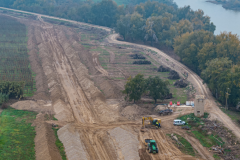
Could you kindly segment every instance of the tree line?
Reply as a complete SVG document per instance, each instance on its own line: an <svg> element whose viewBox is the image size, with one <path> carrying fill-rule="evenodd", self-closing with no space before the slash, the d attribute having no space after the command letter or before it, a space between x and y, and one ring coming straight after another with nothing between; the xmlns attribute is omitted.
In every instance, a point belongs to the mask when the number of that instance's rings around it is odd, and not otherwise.
<svg viewBox="0 0 240 160"><path fill-rule="evenodd" d="M194 71L200 75L204 82L208 84L209 88L213 94L220 102L225 103L227 98L230 105L235 107L240 100L240 43L239 37L235 34L229 33L224 32L219 35L215 35L211 32L202 30L198 31L189 33L188 32L174 39L174 47L175 53L181 57L181 61L190 68ZM230 95L226 94L229 93Z"/></svg>
<svg viewBox="0 0 240 160"><path fill-rule="evenodd" d="M144 76L145 75L139 74L134 77L135 78L129 77L125 86L125 90L122 92L127 96L124 98L130 101L132 101L133 99L134 102L141 99L141 97L144 93L150 96L155 102L156 103L158 99L163 100L164 100L167 95L169 94L169 90L168 85L170 84L168 80L164 81L157 76L153 77L150 76L149 78L145 79Z"/></svg>
<svg viewBox="0 0 240 160"><path fill-rule="evenodd" d="M78 0L48 0L50 1L42 0L0 0L1 6L6 7L40 13L63 18L104 26L111 27L113 28L123 36L126 41L141 41L145 42L149 41L158 45L165 45L172 47L174 38L179 35L197 30L206 30L212 32L215 30L215 25L210 22L210 17L204 16L204 12L202 10L194 11L188 6L179 9L176 4L171 0L157 0L153 1L149 0L130 0L128 5L118 5L114 0L104 0L95 3L91 0L84 1Z"/></svg>
<svg viewBox="0 0 240 160"><path fill-rule="evenodd" d="M222 4L222 7L226 9L235 10L240 10L240 0L210 0L207 2L210 2L216 4Z"/></svg>

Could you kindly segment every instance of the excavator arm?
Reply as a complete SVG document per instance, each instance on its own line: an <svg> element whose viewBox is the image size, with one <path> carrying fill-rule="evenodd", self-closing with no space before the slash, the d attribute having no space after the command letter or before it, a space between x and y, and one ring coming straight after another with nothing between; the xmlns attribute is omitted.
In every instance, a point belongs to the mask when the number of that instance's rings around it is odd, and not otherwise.
<svg viewBox="0 0 240 160"><path fill-rule="evenodd" d="M153 124L153 120L155 120L151 117L143 117L142 120L142 128L146 127L145 126L145 120L150 120L150 124ZM161 123L161 120L159 119L154 119L158 121L158 123Z"/></svg>
<svg viewBox="0 0 240 160"><path fill-rule="evenodd" d="M145 120L150 120L151 124L153 120L153 118L152 117L143 117L142 120L142 125L143 129L145 125Z"/></svg>

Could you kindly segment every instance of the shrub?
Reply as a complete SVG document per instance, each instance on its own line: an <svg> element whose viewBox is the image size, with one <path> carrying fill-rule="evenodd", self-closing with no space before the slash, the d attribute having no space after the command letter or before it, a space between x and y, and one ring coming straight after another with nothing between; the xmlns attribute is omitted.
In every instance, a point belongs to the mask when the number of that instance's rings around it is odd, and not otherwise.
<svg viewBox="0 0 240 160"><path fill-rule="evenodd" d="M134 61L133 64L141 64L139 65L146 64L151 64L151 62L146 60L141 60L139 61Z"/></svg>

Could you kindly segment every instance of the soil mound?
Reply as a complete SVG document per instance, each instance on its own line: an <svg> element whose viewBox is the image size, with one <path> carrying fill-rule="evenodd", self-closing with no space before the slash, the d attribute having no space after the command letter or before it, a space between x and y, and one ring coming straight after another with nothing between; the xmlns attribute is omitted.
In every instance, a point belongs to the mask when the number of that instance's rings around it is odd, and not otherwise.
<svg viewBox="0 0 240 160"><path fill-rule="evenodd" d="M166 67L162 65L158 68L158 72L168 72L172 70L168 67Z"/></svg>
<svg viewBox="0 0 240 160"><path fill-rule="evenodd" d="M53 108L51 102L46 102L41 100L35 101L30 100L27 100L23 101L19 101L11 105L11 107L19 110L23 110L34 111L39 113L42 112L42 113L55 114L53 110Z"/></svg>
<svg viewBox="0 0 240 160"><path fill-rule="evenodd" d="M116 148L117 148L118 152L119 154L119 152L123 155L124 159L130 160L140 160L139 154L138 151L139 147L138 149L139 144L138 137L133 134L130 132L123 129L119 127L118 127L111 130L109 132L111 137L113 137L116 141L118 145Z"/></svg>
<svg viewBox="0 0 240 160"><path fill-rule="evenodd" d="M134 61L133 64L137 64L142 65L147 64L147 65L151 64L151 62L146 60L140 60L138 61Z"/></svg>
<svg viewBox="0 0 240 160"><path fill-rule="evenodd" d="M124 108L121 112L121 115L129 119L130 120L135 120L137 118L141 117L141 115L147 114L151 114L151 111L144 108L139 107L138 105L134 104L135 105L128 106Z"/></svg>
<svg viewBox="0 0 240 160"><path fill-rule="evenodd" d="M178 88L184 88L188 85L186 81L183 79L181 79L177 81L174 83L174 87L175 86Z"/></svg>
<svg viewBox="0 0 240 160"><path fill-rule="evenodd" d="M133 59L147 59L145 57L139 54L131 54L133 55L128 55Z"/></svg>
<svg viewBox="0 0 240 160"><path fill-rule="evenodd" d="M58 149L55 144L56 139L53 131L52 128L51 124L46 124L48 123L44 122L44 117L45 115L41 113L39 113L36 117L36 118L32 126L35 126L36 134L36 136L34 140L35 142L36 160L56 160L54 159L62 160L62 158Z"/></svg>
<svg viewBox="0 0 240 160"><path fill-rule="evenodd" d="M157 111L168 109L165 105L157 105L154 109L154 111L159 112Z"/></svg>
<svg viewBox="0 0 240 160"><path fill-rule="evenodd" d="M86 153L86 149L80 138L80 136L78 132L74 130L70 124L69 124L59 129L57 133L60 140L64 145L65 150L66 154L68 160L76 160L76 159L80 160L84 160L89 159L89 156L87 152Z"/></svg>
<svg viewBox="0 0 240 160"><path fill-rule="evenodd" d="M180 78L179 74L175 71L173 70L171 70L169 74L168 79L175 80Z"/></svg>

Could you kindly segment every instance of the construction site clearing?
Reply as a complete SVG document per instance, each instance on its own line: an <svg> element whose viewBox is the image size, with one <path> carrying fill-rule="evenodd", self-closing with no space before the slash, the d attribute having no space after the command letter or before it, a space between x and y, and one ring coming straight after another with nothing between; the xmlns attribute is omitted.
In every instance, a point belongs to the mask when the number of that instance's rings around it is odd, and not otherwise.
<svg viewBox="0 0 240 160"><path fill-rule="evenodd" d="M59 127L57 134L64 147L67 159L72 160L113 160L117 159L136 160L162 160L170 159L183 160L203 159L211 160L217 157L224 159L238 159L240 131L230 118L219 109L211 93L198 76L182 64L155 48L147 46L117 41L118 34L113 34L109 28L65 20L57 18L35 14L22 17L19 10L18 14L12 11L10 15L6 13L0 15L14 18L28 27L28 52L32 70L36 73L36 84L37 90L31 99L24 99L11 105L14 109L34 111L38 113L35 124L36 128L35 149L37 160L56 159L61 159L60 154L48 136L54 136L52 132L48 132L49 126L53 124ZM175 79L176 76L171 75L167 72L158 72L157 68L162 65L166 66L180 75L184 79L183 73L188 72L188 88L177 88L173 85L176 80L171 80L170 91L173 95L173 99L167 99L158 103L167 104L171 101L184 103L188 100L193 101L196 94L206 95L205 109L210 115L196 124L194 120L185 119L191 125L190 130L185 130L178 126L173 126L173 120L194 112L194 108L190 106L178 106L167 108L163 105L154 106L153 101L146 94L135 104L125 101L122 91L128 77L141 73L146 77L159 75L162 79ZM209 135L218 135L218 139L223 145L204 147L199 139L193 134L198 130ZM181 150L183 146L172 134L178 134L191 144L194 152L194 156L189 155ZM150 121L156 119L161 124L161 128L146 128L141 132L144 117L151 117ZM141 54L152 64L146 65L133 65L134 60L128 55ZM172 109L172 115L159 116L159 110ZM53 115L59 121L44 120L44 115ZM146 145L146 139L152 139L151 144ZM156 154L148 153L151 149L155 150Z"/></svg>

